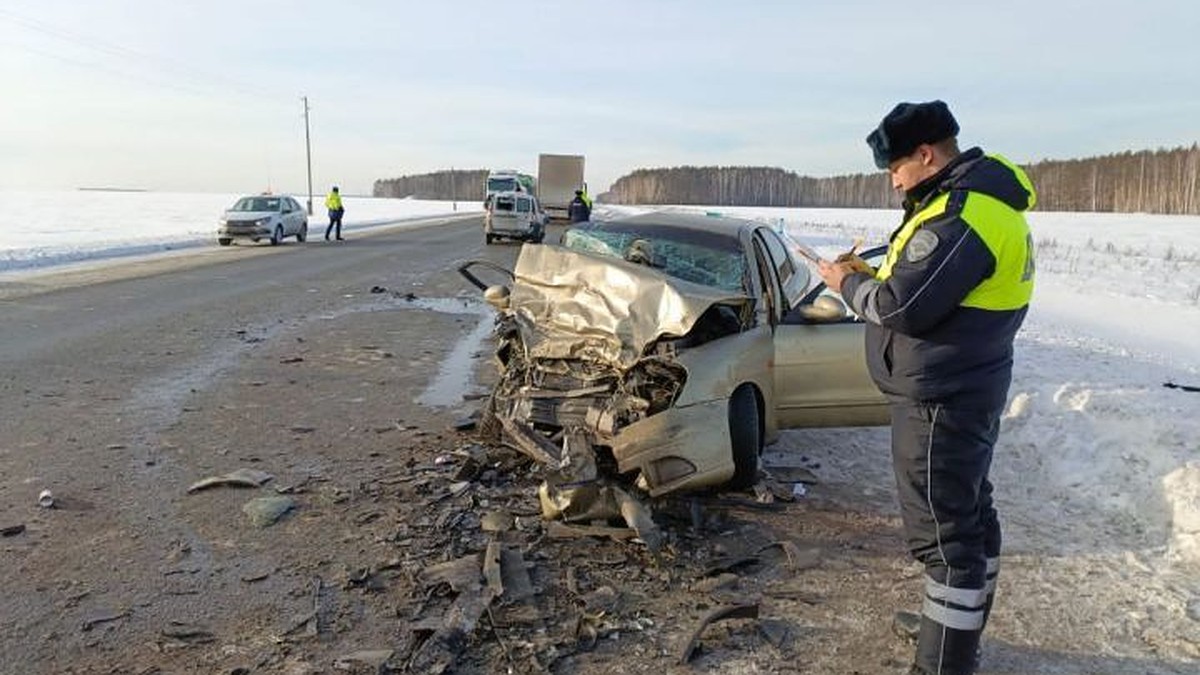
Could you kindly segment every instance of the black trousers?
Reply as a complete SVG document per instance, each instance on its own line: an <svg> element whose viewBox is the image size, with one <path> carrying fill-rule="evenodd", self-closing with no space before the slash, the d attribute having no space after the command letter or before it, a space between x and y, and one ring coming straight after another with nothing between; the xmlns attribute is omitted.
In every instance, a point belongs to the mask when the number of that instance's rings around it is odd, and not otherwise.
<svg viewBox="0 0 1200 675"><path fill-rule="evenodd" d="M341 232L343 209L329 210L329 224L325 233L325 239L328 240L332 231L333 231L336 226L336 238L341 239L342 237Z"/></svg>
<svg viewBox="0 0 1200 675"><path fill-rule="evenodd" d="M941 403L893 400L891 408L893 461L906 540L911 555L925 566L925 594L915 664L927 672L942 675L974 673L979 640L992 605L1002 534L993 502L989 472L1001 411L972 409Z"/></svg>

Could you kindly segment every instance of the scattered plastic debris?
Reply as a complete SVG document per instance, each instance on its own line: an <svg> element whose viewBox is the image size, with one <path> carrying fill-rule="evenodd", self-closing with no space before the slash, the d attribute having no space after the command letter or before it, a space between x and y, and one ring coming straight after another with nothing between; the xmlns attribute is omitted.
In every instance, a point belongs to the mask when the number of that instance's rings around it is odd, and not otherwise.
<svg viewBox="0 0 1200 675"><path fill-rule="evenodd" d="M189 486L186 492L191 493L218 486L243 487L259 487L274 478L271 474L258 470L242 468L220 476L207 477Z"/></svg>

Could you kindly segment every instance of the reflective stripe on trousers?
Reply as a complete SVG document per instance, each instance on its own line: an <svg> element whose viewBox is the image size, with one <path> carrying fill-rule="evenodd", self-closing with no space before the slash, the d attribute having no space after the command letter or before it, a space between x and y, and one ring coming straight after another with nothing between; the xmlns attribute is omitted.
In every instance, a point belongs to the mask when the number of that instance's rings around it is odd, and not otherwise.
<svg viewBox="0 0 1200 675"><path fill-rule="evenodd" d="M990 596L994 588L991 560L998 562L1000 535L987 476L999 424L999 411L984 411L913 402L892 402L893 456L906 539L912 555L926 566L925 590L916 664L931 674L973 673L979 637L990 609Z"/></svg>

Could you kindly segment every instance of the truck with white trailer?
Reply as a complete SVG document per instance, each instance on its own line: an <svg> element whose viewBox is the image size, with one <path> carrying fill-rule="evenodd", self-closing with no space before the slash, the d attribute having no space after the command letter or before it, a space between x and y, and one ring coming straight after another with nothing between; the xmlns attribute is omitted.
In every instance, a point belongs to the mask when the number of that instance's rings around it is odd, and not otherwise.
<svg viewBox="0 0 1200 675"><path fill-rule="evenodd" d="M539 156L537 183L537 194L542 206L550 219L569 220L568 208L576 190L587 190L584 178L585 157L581 155L551 154L544 153Z"/></svg>

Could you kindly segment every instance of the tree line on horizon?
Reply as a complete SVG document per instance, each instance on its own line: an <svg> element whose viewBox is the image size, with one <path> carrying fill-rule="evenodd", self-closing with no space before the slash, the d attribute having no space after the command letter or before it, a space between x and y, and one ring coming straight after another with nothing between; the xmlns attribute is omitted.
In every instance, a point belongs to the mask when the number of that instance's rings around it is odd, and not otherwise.
<svg viewBox="0 0 1200 675"><path fill-rule="evenodd" d="M652 205L656 204L833 208L896 208L901 203L885 172L816 178L775 167L749 166L684 166L667 168L638 169L618 179L608 191L596 197L597 201L618 204ZM1041 161L1023 166L1038 192L1038 209L1048 211L1133 212L1200 215L1200 145L1194 143L1189 147L1125 152L1082 159ZM482 199L487 170L454 170L375 181L374 196L465 200Z"/></svg>
<svg viewBox="0 0 1200 675"><path fill-rule="evenodd" d="M483 201L486 189L487 169L455 169L376 180L373 185L373 197L426 199L437 200Z"/></svg>

